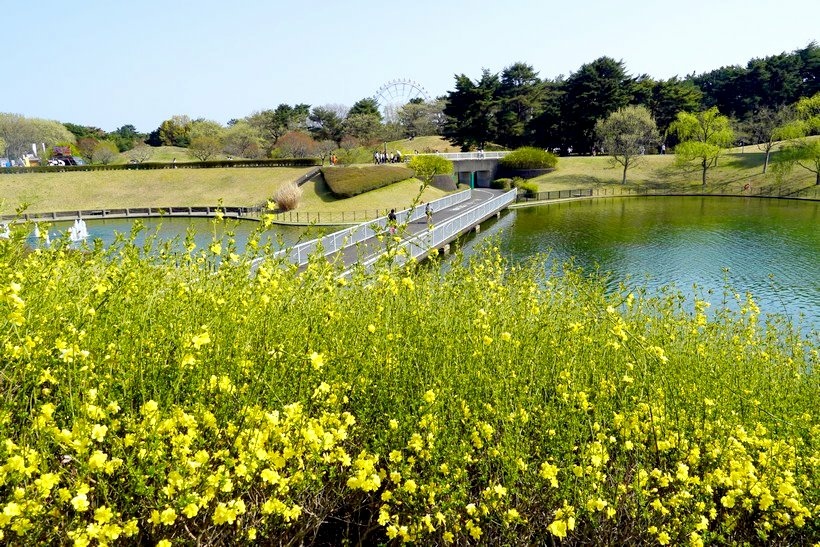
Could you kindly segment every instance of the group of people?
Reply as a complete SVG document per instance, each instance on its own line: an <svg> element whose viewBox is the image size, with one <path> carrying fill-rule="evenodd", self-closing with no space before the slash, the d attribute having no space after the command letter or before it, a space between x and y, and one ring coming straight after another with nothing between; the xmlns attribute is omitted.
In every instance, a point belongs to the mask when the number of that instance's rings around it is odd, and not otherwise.
<svg viewBox="0 0 820 547"><path fill-rule="evenodd" d="M396 210L394 208L389 211L387 218L387 226L390 234L393 235L395 234L398 226ZM433 217L433 209L430 203L425 204L425 216L427 221L428 229L432 227Z"/></svg>
<svg viewBox="0 0 820 547"><path fill-rule="evenodd" d="M402 156L401 152L397 150L395 154L378 151L375 151L373 156L375 164L398 163L402 163Z"/></svg>

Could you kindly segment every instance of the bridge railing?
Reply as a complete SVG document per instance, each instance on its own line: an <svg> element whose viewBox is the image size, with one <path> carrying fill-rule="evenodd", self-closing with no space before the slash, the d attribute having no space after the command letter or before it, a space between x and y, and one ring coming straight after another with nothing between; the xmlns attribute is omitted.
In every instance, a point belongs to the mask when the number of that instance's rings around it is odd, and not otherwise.
<svg viewBox="0 0 820 547"><path fill-rule="evenodd" d="M486 218L492 215L515 201L516 190L511 190L464 213L406 239L400 243L399 248L403 248L405 252L396 255L396 262L401 265L411 258L417 258L426 254L458 236L462 232L471 228ZM361 262L364 267L368 267L375 263L383 253L378 253Z"/></svg>
<svg viewBox="0 0 820 547"><path fill-rule="evenodd" d="M498 159L502 158L511 152L507 151L498 151L484 152L474 151L472 152L446 153L414 154L417 155L436 155L452 161L467 160Z"/></svg>
<svg viewBox="0 0 820 547"><path fill-rule="evenodd" d="M288 249L282 250L274 254L275 259L286 255L290 262L299 265L307 264L309 256L315 253L320 246L325 256L339 252L348 247L353 246L386 231L388 227L388 216L382 216L371 221L329 234L321 238L305 242ZM434 211L450 207L470 199L472 190L467 190L429 202ZM425 206L417 206L413 210L408 209L396 212L397 223L402 224L421 219L425 216Z"/></svg>

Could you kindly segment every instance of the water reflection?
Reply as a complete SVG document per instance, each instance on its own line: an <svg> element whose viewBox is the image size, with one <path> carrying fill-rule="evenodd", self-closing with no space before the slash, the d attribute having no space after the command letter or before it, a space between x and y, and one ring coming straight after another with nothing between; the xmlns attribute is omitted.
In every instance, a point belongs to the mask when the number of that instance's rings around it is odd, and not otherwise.
<svg viewBox="0 0 820 547"><path fill-rule="evenodd" d="M137 222L143 227L136 236L135 244L142 247L151 236L162 242L172 242L172 250L183 251L185 237L190 234L198 248L206 247L215 239L225 241L229 238L234 238L238 251L243 252L251 235L261 227L256 221L226 219L218 222L204 218L190 218L167 217L163 218L85 220L87 236L83 241L71 243L76 246L84 244L92 245L98 239L105 248L115 242L117 234L128 236ZM274 250L295 245L301 242L338 230L338 227L326 226L314 227L275 225L263 233L260 245L270 244ZM62 221L35 226L34 230L40 232L41 237L37 238L33 232L28 240L30 245L35 246L43 245L46 237L53 241L65 236L72 240L70 233L74 227L73 221Z"/></svg>
<svg viewBox="0 0 820 547"><path fill-rule="evenodd" d="M572 260L584 269L611 272L611 289L621 281L655 290L662 286L673 284L689 297L698 294L719 305L726 282L738 293L752 292L764 312L785 314L795 320L803 313L810 328L817 329L820 312L820 231L818 227L819 203L787 200L691 197L650 197L567 202L510 211L497 224L501 230L483 226L481 235L464 243L467 250L487 234L498 232L500 251L516 263L539 253L550 253L551 258L560 261Z"/></svg>

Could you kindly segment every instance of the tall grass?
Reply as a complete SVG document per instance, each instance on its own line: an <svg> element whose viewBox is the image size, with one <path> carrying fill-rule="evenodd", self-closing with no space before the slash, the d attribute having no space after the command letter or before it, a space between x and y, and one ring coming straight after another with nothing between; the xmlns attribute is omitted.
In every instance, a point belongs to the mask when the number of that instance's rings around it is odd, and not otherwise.
<svg viewBox="0 0 820 547"><path fill-rule="evenodd" d="M568 267L546 268L542 259L524 267L508 266L493 248L447 268L392 268L389 261L346 278L319 257L303 272L268 260L251 276L247 256L238 256L229 238L179 255L159 244L149 252L126 241L105 250L74 251L61 246L29 253L16 240L0 240L0 393L0 539L10 543L127 542L175 544L301 543L540 544L669 544L750 543L808 544L820 540L820 426L817 419L817 347L778 318L762 318L751 295L726 294L740 306L707 312L705 302L685 310L682 297L672 292L606 292L603 282Z"/></svg>

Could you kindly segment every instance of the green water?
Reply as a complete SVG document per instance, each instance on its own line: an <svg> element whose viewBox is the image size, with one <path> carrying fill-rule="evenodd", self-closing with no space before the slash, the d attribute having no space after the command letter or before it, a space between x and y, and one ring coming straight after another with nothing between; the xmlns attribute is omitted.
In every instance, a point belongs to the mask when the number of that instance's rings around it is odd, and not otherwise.
<svg viewBox="0 0 820 547"><path fill-rule="evenodd" d="M182 244L189 229L193 232L195 242L198 248L206 247L216 238L226 242L231 237L235 240L238 250L243 251L251 234L261 226L257 221L236 221L228 219L218 224L207 218L156 217L138 219L143 226L135 241L138 245L142 245L148 237L156 236L158 241L167 241L178 240L175 246L179 251L183 248ZM338 227L313 227L274 225L271 229L264 232L262 244L269 241L275 250L285 247L289 247L339 229ZM106 247L113 243L117 234L129 234L136 219L101 219L99 220L86 220L88 232L88 244L97 239L101 240ZM64 233L72 226L73 221L52 223L48 230L52 240Z"/></svg>
<svg viewBox="0 0 820 547"><path fill-rule="evenodd" d="M614 288L621 282L654 290L672 284L690 298L696 296L720 305L726 285L739 294L751 292L764 312L783 314L804 324L810 330L817 330L820 310L820 203L791 200L708 197L644 197L586 200L551 204L508 211L497 221L484 225L479 235L466 238L461 242L467 252L491 235L497 236L502 253L514 262L519 262L541 253L549 253L549 260L569 260L589 271L597 270L610 273L610 287ZM259 223L248 221L220 225L215 231L210 219L164 218L140 220L146 226L137 240L141 244L149 234L157 234L158 239L183 241L187 228L192 227L198 247L206 247L213 237L226 238L230 229L241 251ZM265 233L275 248L292 245L332 231L331 227L314 228L278 226ZM90 239L100 238L106 246L113 242L114 232L129 233L134 221L130 219L87 221ZM70 222L53 224L49 231L53 239L70 227Z"/></svg>
<svg viewBox="0 0 820 547"><path fill-rule="evenodd" d="M550 253L550 258L560 261L571 259L586 270L598 269L611 274L611 288L622 281L655 289L673 284L686 295L705 298L720 305L726 283L739 294L752 293L764 312L785 314L795 321L802 316L809 329L817 329L820 310L820 203L791 200L703 197L647 197L643 198L618 198L568 202L512 210L495 223L482 228L481 235L466 243L468 249L490 234L498 235L501 252L516 263L539 253Z"/></svg>

